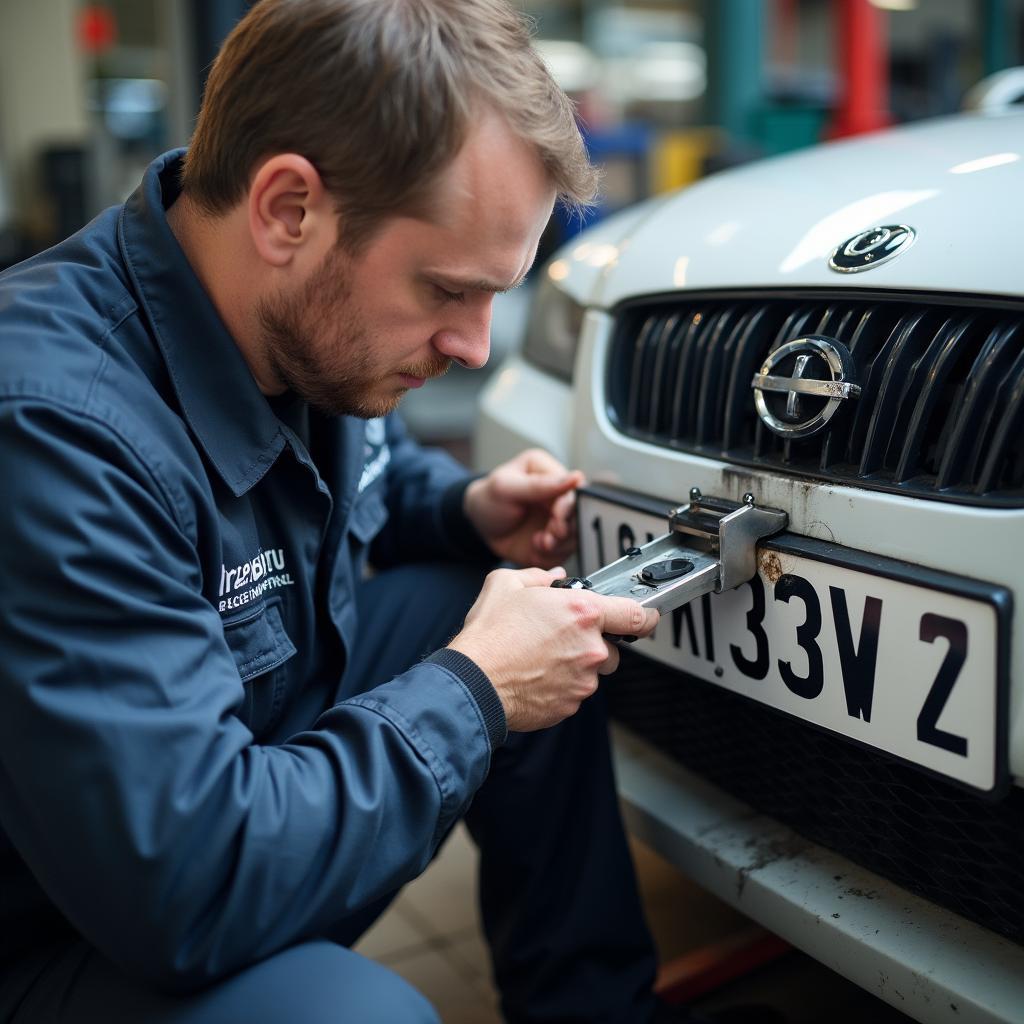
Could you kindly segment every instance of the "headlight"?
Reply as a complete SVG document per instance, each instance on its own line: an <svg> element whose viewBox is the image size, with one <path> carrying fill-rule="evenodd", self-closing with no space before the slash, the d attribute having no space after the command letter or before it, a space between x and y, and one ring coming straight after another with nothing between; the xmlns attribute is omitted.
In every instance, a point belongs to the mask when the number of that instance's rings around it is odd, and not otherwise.
<svg viewBox="0 0 1024 1024"><path fill-rule="evenodd" d="M573 366L585 309L558 287L551 273L557 262L543 271L528 319L523 354L526 359L537 366L567 381L571 379Z"/></svg>

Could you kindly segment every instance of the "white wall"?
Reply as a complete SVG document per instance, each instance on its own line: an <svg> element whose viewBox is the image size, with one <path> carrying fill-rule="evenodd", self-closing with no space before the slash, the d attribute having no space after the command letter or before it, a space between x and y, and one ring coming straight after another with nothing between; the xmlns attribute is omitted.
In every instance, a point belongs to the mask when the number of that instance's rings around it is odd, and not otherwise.
<svg viewBox="0 0 1024 1024"><path fill-rule="evenodd" d="M0 154L6 170L9 196L14 219L33 228L47 216L41 201L40 175L37 157L40 147L47 144L79 144L86 138L88 130L84 99L84 60L74 40L78 0L0 0Z"/></svg>

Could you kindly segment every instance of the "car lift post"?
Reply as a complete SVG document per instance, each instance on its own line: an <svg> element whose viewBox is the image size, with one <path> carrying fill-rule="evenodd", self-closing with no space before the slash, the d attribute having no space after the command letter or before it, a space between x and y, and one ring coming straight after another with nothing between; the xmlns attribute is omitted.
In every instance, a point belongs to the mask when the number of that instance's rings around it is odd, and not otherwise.
<svg viewBox="0 0 1024 1024"><path fill-rule="evenodd" d="M834 118L825 133L827 138L838 138L880 129L892 123L888 108L889 81L885 13L867 0L837 0L839 63L841 70L841 94Z"/></svg>

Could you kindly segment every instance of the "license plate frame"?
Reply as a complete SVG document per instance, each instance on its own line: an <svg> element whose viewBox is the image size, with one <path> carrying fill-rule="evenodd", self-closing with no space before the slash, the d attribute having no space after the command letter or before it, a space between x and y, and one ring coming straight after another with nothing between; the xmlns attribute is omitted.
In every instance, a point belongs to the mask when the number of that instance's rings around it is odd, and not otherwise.
<svg viewBox="0 0 1024 1024"><path fill-rule="evenodd" d="M632 646L640 653L709 684L719 686L940 779L989 798L999 798L1010 784L1008 761L1009 648L1013 596L1008 588L815 539L785 532L759 545L759 572L755 580L723 595L706 595L685 607L665 616L653 641L643 639ZM914 741L894 740L892 733L873 732L871 720L879 667L884 651L877 648L865 721L862 706L854 720L845 673L852 657L862 653L868 596L858 619L855 605L847 609L845 588L867 586L867 580L880 580L878 635L881 639L886 596L912 597L914 591L932 592L935 607L957 610L959 618L923 611L919 635L910 639L921 647L933 676L924 699L919 692L913 699L920 703ZM749 687L738 666L763 670L759 638L749 660L741 643L738 662L715 631L733 628L739 592L750 592L750 612L756 611L758 578L768 604L782 603L810 612L811 594L826 574L834 575L844 596L836 597L828 585L829 601L818 600L822 629L829 618L833 646L822 672L839 665L824 682L832 690L826 703L814 709L815 697L794 693L780 676L780 652L807 656L807 676L813 675L808 650L791 639L772 639L778 622L766 626L769 665L766 685ZM646 535L618 533L618 547L606 532L602 551L596 540L609 524L602 522L595 533L594 517L611 509L621 510L622 523L644 516L646 534L664 533L672 503L610 485L587 484L577 492L581 571L584 576L619 556L619 548L646 541ZM942 701L932 697L960 642L955 622L963 626L962 644L967 677L956 672ZM952 731L943 716L955 694L957 708L968 710L973 723L966 737ZM913 713L902 706L912 699L894 695L891 689L883 694L882 708L896 707L898 720ZM983 658L968 639L973 631L992 652ZM851 722L833 713L841 690ZM790 597L775 597L782 576L798 577L783 586ZM981 695L982 709L967 703L963 691ZM839 660L840 632L846 637L846 662ZM801 682L798 670L789 662L794 684ZM667 646L663 633L671 632L674 652ZM921 739L922 717L927 718L925 739ZM966 754L953 748L962 738ZM932 704L926 715L923 702L931 698ZM912 615L900 606L899 617ZM925 636L925 617L932 636ZM705 655L699 654L702 633ZM788 570L801 567L803 576ZM707 658L713 642L716 654ZM986 673L980 683L974 673Z"/></svg>

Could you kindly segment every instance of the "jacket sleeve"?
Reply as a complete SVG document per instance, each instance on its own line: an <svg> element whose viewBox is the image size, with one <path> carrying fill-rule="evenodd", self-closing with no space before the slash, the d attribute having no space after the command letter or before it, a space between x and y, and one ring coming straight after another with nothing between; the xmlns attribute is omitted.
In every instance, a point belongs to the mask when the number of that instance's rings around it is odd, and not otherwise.
<svg viewBox="0 0 1024 1024"><path fill-rule="evenodd" d="M390 450L385 499L389 514L386 524L373 543L371 557L374 564L381 568L405 562L444 559L486 564L496 563L497 559L463 511L463 494L474 476L445 451L421 446L411 437L397 413L387 417L387 440Z"/></svg>
<svg viewBox="0 0 1024 1024"><path fill-rule="evenodd" d="M5 543L0 572L0 818L13 844L57 907L86 938L122 966L176 991L198 987L324 928L418 875L484 778L491 753L487 726L462 677L464 666L428 661L377 689L328 709L310 729L280 746L259 746L234 712L244 693L216 611L201 595L201 571L186 507L161 472L161 458L80 411L7 400L0 404L0 477L6 484L0 524Z"/></svg>

